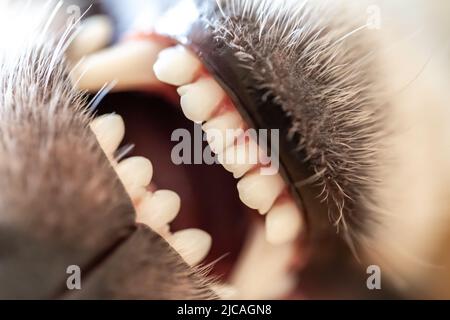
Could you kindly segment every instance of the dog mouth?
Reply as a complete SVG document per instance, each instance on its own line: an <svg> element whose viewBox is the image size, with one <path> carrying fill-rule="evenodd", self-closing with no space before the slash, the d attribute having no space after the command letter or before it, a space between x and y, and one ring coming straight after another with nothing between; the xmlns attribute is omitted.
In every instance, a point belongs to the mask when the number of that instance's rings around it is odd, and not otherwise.
<svg viewBox="0 0 450 320"><path fill-rule="evenodd" d="M271 130L279 131L278 126L255 125L244 108L238 108L233 90L227 90L208 63L199 57L210 51L207 47L195 52L167 35L154 33L135 33L114 47L84 57L74 68L73 77L77 86L95 93L91 105L96 107L98 116L91 125L103 149L110 159L132 200L137 213L137 222L146 224L168 241L190 266L201 264L210 267L212 276L221 280L215 289L222 298L255 299L274 299L303 296L299 289L299 273L307 263L309 252L306 218L300 202L292 196L293 185L280 170L278 148L278 136L271 135ZM69 57L83 52L85 45L77 39L69 52ZM98 26L106 22L98 19L90 25L97 25L97 32L91 26L91 34L100 34ZM115 94L104 90L108 83L114 86ZM187 134L187 141L181 141L179 133ZM261 138L260 129L266 130L266 140ZM187 146L179 151L180 144L188 141Z"/></svg>
<svg viewBox="0 0 450 320"><path fill-rule="evenodd" d="M201 127L185 117L180 106L170 93L158 90L153 92L133 91L107 94L98 105L97 120L112 117L122 117L125 125L124 138L115 153L117 162L143 158L151 160L153 171L151 182L145 189L145 193L158 200L157 213L153 204L150 209L145 209L143 191L134 192L132 187L127 187L127 178L122 179L133 200L137 214L137 222L148 225L166 239L190 266L202 265L211 267L210 276L220 281L213 289L224 299L285 299L328 298L341 296L345 285L356 289L348 294L366 294L363 287L364 281L362 272L356 278L352 272L359 271L349 254L348 248L336 235L330 235L314 243L309 236L305 225L292 229L288 222L281 221L275 231L267 230L268 215L278 201L292 203L290 207L300 222L303 214L294 203L284 183L283 191L268 212L264 215L242 203L237 186L237 180L220 164L175 164L171 156L178 142L171 139L174 130L187 130L192 138L201 131ZM202 141L202 152L208 147L205 137ZM179 237L176 243L172 242L174 235ZM336 272L340 274L340 278L335 278ZM111 132L106 132L105 136L111 136Z"/></svg>
<svg viewBox="0 0 450 320"><path fill-rule="evenodd" d="M428 180L429 163L444 153L427 158L446 143L434 129L434 120L444 114L439 103L433 111L414 109L414 116L406 107L418 95L401 94L409 99L393 98L378 85L391 87L389 76L397 77L400 67L379 80L377 70L396 63L383 55L377 61L376 43L365 29L372 25L358 26L358 14L339 14L341 10L305 1L177 0L151 2L153 6L179 11L174 17L155 10L150 28L134 31L124 38L116 24L124 14L120 9L115 16L80 17L79 7L50 2L37 12L29 3L17 6L6 2L0 62L2 101L2 180L5 190L1 199L4 257L1 261L2 297L201 299L396 298L423 285L432 291L437 270L413 258L427 252L423 262L431 261L428 248L441 246L440 209L448 209L441 181ZM433 115L407 135L401 131L422 120L422 114ZM141 4L127 2L123 7L143 11ZM95 5L102 9L119 1L109 0ZM423 131L427 138L413 141ZM163 17L169 18L165 25L157 23ZM404 185L416 171L418 177ZM71 12L77 23L66 18ZM398 123L399 131L390 126ZM76 274L66 277L72 269Z"/></svg>
<svg viewBox="0 0 450 320"><path fill-rule="evenodd" d="M126 127L124 140L119 150L129 150L127 146L134 146L127 156L150 158L153 165L153 179L146 191L153 193L153 197L162 191L171 190L180 200L179 211L168 229L166 224L162 227L152 218L143 214L139 199L135 200L138 222L147 223L170 242L178 234L187 234L180 245L173 245L187 262L193 265L200 263L212 266L212 275L218 277L224 284L219 286L218 291L227 298L251 298L256 295L262 298L284 298L298 286L297 276L302 264L306 263L306 253L302 258L298 255L305 240L300 233L276 244L267 242L266 217L243 204L239 196L234 177L219 164L187 164L175 165L171 158L172 151L178 142L171 140L172 133L176 130L184 129L190 132L192 137L201 130L185 117L176 103L160 96L156 93L128 92L108 94L99 105L99 114L108 114L114 112L122 116ZM211 236L211 246L209 251L200 243L208 241L200 237L196 239L195 233L188 234L189 230L202 230ZM159 198L161 208L171 206L162 204L177 201L163 196ZM207 143L203 142L202 151L207 147ZM195 250L202 251L196 256Z"/></svg>
<svg viewBox="0 0 450 320"><path fill-rule="evenodd" d="M209 122L225 129L238 129L250 127L226 95L222 97L210 119L202 122L201 117L194 122L186 117L186 106L181 106L177 92L184 92L175 86L162 86L158 84L156 88L110 93L104 96L97 106L98 115L92 126L105 152L113 155L112 161L134 203L137 214L137 222L147 224L167 240L190 266L202 265L211 266L211 275L221 282L213 288L224 299L245 299L326 298L337 296L345 284L363 288L363 274L355 279L351 272L355 268L346 246L333 232L313 241L305 221L305 214L292 197L288 185L279 173L265 176L261 174L261 164L251 161L223 163L217 161L211 165L201 161L195 165L196 152L202 155L210 147L206 130ZM149 185L136 187L118 166L134 159L149 159L152 164L152 177ZM191 156L186 163L177 164L177 159L173 159L174 151L181 142L172 136L180 129L187 133L192 140L188 147ZM121 137L113 131L121 130L109 125L106 131L98 124L109 118L122 117L125 127L123 140L113 148L103 145L103 141L113 136ZM241 148L242 144L255 143L250 139L237 138L223 151L236 155L230 159L239 159L235 152L243 152L242 159L247 160L246 152L251 152L251 148ZM243 195L238 182L247 177L263 181L250 184ZM191 55L186 49L174 46L164 50L172 50ZM131 169L130 175L134 176L145 170L136 165L136 169ZM207 71L195 72L202 79L209 77ZM335 270L342 272L342 277L336 282ZM231 112L238 121L226 121ZM208 91L197 93L196 97L206 97ZM147 199L153 199L152 204L146 207ZM164 52L159 52L158 57L164 59ZM169 66L178 64L172 61Z"/></svg>
<svg viewBox="0 0 450 320"><path fill-rule="evenodd" d="M196 25L188 30L188 34L137 33L112 48L89 55L75 65L73 76L77 87L94 92L100 90L91 103L102 115L93 122L92 127L101 145L115 167L136 208L138 222L146 224L165 238L188 264L195 266L200 263L211 266L213 275L218 276L225 283L214 288L223 298L262 299L333 297L344 288L352 287L349 294L366 295L364 273L357 265L344 241L336 234L328 217L326 205L320 199L321 192L314 187L315 173L308 168L306 156L298 158L295 139L289 130L289 113L269 103L270 97L261 98L261 92L248 90L250 85L241 70L232 70L237 64L223 48L211 47L214 39L205 38L203 27ZM263 146L257 135L252 137L247 134L250 129L279 130L280 141L278 145L271 139ZM177 133L187 133L190 139L189 147L180 154ZM112 82L117 93L106 94L105 84ZM174 160L174 154L184 158L187 149L191 154L187 161ZM227 130L240 133L225 140ZM209 154L215 163L205 163L204 154ZM279 165L269 174L263 174L264 170L273 169L274 159ZM120 114L124 120L119 120L111 112ZM341 277L335 278L337 269Z"/></svg>
<svg viewBox="0 0 450 320"><path fill-rule="evenodd" d="M171 243L189 264L212 264L212 274L225 280L227 293L236 292L235 298L282 298L292 293L298 283L298 272L306 262L307 250L297 250L306 244L305 216L290 194L289 188L274 165L280 160L268 152L267 147L276 143L266 142L263 150L257 135L248 134L253 127L243 117L232 100L206 68L195 53L165 37L153 34L136 36L109 50L88 56L75 69L76 81L80 87L94 90L95 83L104 83L119 79L115 88L123 92L107 94L100 102L101 91L92 101L100 115L92 126L104 150L115 165L120 177L141 174L146 171L144 164L126 165L136 159L149 159L152 164L153 176L149 185L133 186L133 178L126 177L122 180L136 207L138 221L149 225ZM188 133L189 143L186 150L174 152L183 140L175 139L177 132ZM123 118L125 129L113 122L118 116L109 113L119 113ZM154 210L163 210L161 221L156 221ZM206 152L215 163L205 163ZM129 158L119 162L124 155ZM124 140L118 144L124 134Z"/></svg>

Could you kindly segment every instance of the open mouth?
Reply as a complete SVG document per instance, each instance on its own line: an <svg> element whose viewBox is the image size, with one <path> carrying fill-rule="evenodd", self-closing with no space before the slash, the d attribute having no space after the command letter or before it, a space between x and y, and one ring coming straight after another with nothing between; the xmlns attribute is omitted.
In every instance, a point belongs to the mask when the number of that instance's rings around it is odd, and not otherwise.
<svg viewBox="0 0 450 320"><path fill-rule="evenodd" d="M345 191L355 192L356 199L367 190L355 188L345 179L341 186L335 179L352 172L352 166L369 167L367 156L344 163L330 147L328 137L316 144L309 141L327 135L320 132L323 121L316 123L318 115L308 109L304 114L317 128L304 120L293 123L294 114L272 92L272 88L254 83L259 76L271 73L270 63L250 75L249 65L261 57L248 56L237 47L223 45L227 35L217 40L208 30L208 24L197 18L176 24L174 20L179 14L169 18L169 25L188 27L136 33L113 47L87 56L78 63L73 72L75 82L80 88L95 92L99 90L92 103L104 115L94 120L92 127L103 149L113 164L136 208L137 221L148 225L166 239L189 265L211 264L212 272L225 283L215 289L225 298L242 298L331 297L345 286L352 286L355 294L365 294L364 272L357 264L345 241L337 235L333 223L348 226L344 220L344 204L351 198ZM366 130L352 121L330 119L329 135L344 140L354 135L353 130ZM313 91L303 93L306 105L323 93ZM188 133L188 147L180 149L182 133ZM341 102L340 89L329 99L333 103ZM285 99L297 98L280 84ZM112 82L119 93L108 94L107 84ZM349 216L349 222L359 227L363 223L353 216ZM290 74L285 71L275 75L281 80ZM315 38L299 38L316 46ZM74 42L78 49L91 40L88 36L84 43ZM336 81L342 86L341 79L325 78L320 81ZM341 145L354 151L360 146ZM259 130L266 130L264 144ZM212 163L205 161L205 154L211 155ZM252 129L258 132L253 137L247 133ZM336 171L338 164L342 166L344 173ZM278 56L274 53L275 62L282 64ZM362 109L357 111L366 117L368 113ZM331 114L318 108L327 118ZM338 216L330 209L336 205ZM329 64L333 55L322 62ZM334 160L327 164L326 155ZM341 276L336 279L336 269ZM357 143L364 138L350 141ZM369 177L361 179L364 184ZM228 135L229 131L239 134Z"/></svg>
<svg viewBox="0 0 450 320"><path fill-rule="evenodd" d="M92 298L185 299L383 298L439 296L448 293L443 268L449 260L442 250L448 242L448 185L450 181L447 115L448 100L441 84L441 60L421 69L418 77L410 78L427 54L412 51L419 46L434 51L431 39L401 41L395 50L388 49L407 32L398 22L410 19L384 4L367 6L355 1L348 5L325 1L214 0L96 1L92 6L84 0L48 1L46 5L29 1L1 2L0 63L0 184L3 190L0 197L0 298ZM381 9L396 19L381 19ZM432 38L429 29L421 37Z"/></svg>
<svg viewBox="0 0 450 320"><path fill-rule="evenodd" d="M355 1L348 5L325 1L214 0L96 1L91 8L85 0L49 1L44 5L28 1L1 2L0 63L0 184L3 190L0 197L0 298L52 298L213 299L358 298L438 297L448 293L444 272L449 260L442 250L448 242L448 186L450 182L447 115L448 100L441 82L440 59L416 72L421 74L412 78L427 52L413 52L419 47L433 51L431 30L397 44L405 31L398 22L412 18L382 4L367 6ZM396 19L381 19L381 9Z"/></svg>
<svg viewBox="0 0 450 320"><path fill-rule="evenodd" d="M205 131L215 129L221 131L249 128L225 93L207 72L192 53L180 47L172 47L161 53L154 69L169 67L161 73L172 73L173 81L166 81L172 85L179 84L178 92L182 93L181 104L170 98L177 88L166 88L152 92L133 92L108 94L100 103L98 112L107 114L97 118L92 126L105 152L116 158L131 157L118 163L116 169L133 201L137 212L137 221L147 224L165 238L191 266L212 263L212 273L228 284L218 289L224 296L240 298L284 298L297 286L297 274L306 257L298 257L303 230L302 215L290 196L285 184L279 175L261 175L259 163L247 161L225 163L225 168L220 164L175 164L171 156L178 142L172 139L173 132L181 129L188 130L192 139L199 133L201 122ZM240 152L245 160L245 153L251 151L246 145L253 142L248 139L242 141L238 138L230 144L219 143L213 139L202 139L201 151L207 150L209 140L213 149L218 153L230 154ZM188 75L179 74L185 65ZM193 143L189 146L193 154L196 150Z"/></svg>

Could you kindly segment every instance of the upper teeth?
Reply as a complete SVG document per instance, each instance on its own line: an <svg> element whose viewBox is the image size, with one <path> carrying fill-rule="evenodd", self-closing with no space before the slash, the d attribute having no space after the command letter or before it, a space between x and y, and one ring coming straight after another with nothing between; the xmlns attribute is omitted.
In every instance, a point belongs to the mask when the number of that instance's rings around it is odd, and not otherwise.
<svg viewBox="0 0 450 320"><path fill-rule="evenodd" d="M239 191L239 195L242 202L251 208L257 210L262 214L266 214L283 191L285 187L283 180L279 175L266 176L262 175L258 172L254 172L246 175L239 182L237 186Z"/></svg>
<svg viewBox="0 0 450 320"><path fill-rule="evenodd" d="M225 92L215 80L202 68L202 64L196 56L182 46L176 46L162 51L154 67L155 73L159 80L179 87L178 92L181 97L181 107L186 117L194 122L201 123L205 122L202 128L207 134L207 139L210 144L211 150L218 154L218 158L226 170L230 171L237 178L242 178L238 185L240 199L249 207L258 210L261 214L265 214L272 210L267 218L266 229L266 237L270 242L275 244L291 242L297 237L301 230L301 217L292 200L288 199L282 204L273 206L285 191L286 187L280 175L265 176L260 174L254 169L259 167L258 161L262 155L258 144L252 139L235 144L236 136L228 141L226 131L232 129L242 129L244 125L243 121L236 109L226 98ZM280 229L286 229L284 234Z"/></svg>
<svg viewBox="0 0 450 320"><path fill-rule="evenodd" d="M81 25L79 34L76 37L71 44L68 50L68 55L72 61L77 61L85 56L101 49L108 45L111 40L113 33L113 26L111 21L108 16L102 15L96 15L85 19Z"/></svg>
<svg viewBox="0 0 450 320"><path fill-rule="evenodd" d="M301 212L293 201L289 199L275 204L266 217L266 237L269 242L276 245L287 242L294 241L303 228L303 224Z"/></svg>
<svg viewBox="0 0 450 320"><path fill-rule="evenodd" d="M297 283L295 276L289 273L287 269L292 262L292 258L296 248L295 243L290 242L275 246L266 241L264 229L259 223L255 223L250 231L237 264L233 272L230 280L233 287L236 288L239 299L273 299L281 297L289 293Z"/></svg>
<svg viewBox="0 0 450 320"><path fill-rule="evenodd" d="M91 90L99 90L105 83L115 80L119 81L114 89L130 89L158 85L155 76L160 80L171 85L179 86L178 91L181 97L181 106L186 117L195 122L202 123L212 150L217 153L225 168L237 178L242 178L237 185L242 202L266 215L265 234L268 243L279 245L286 244L278 247L283 253L283 262L290 255L293 242L302 230L303 222L298 208L285 192L286 187L280 175L268 176L261 176L256 169L260 166L255 159L259 159L261 150L253 139L235 144L236 136L229 140L225 140L227 130L244 129L245 123L220 86L202 67L201 63L195 55L181 46L161 50L163 46L154 41L130 41L90 56L80 63L73 73L75 79L79 80L79 87ZM160 190L153 194L147 190L153 174L151 162L143 158L132 158L119 163L116 167L119 176L137 207L137 220L148 225L167 239L172 246L177 250L187 263L194 265L202 261L211 248L211 237L203 231L195 229L184 230L171 235L168 224L177 216L180 208L180 200L177 194L170 191ZM92 129L96 135L102 148L115 165L113 156L124 136L124 122L118 115L107 115L96 119L92 124ZM279 290L283 291L292 283L289 279L281 277ZM238 290L246 290L244 286ZM265 272L263 266L260 271ZM266 243L264 251L268 248Z"/></svg>
<svg viewBox="0 0 450 320"><path fill-rule="evenodd" d="M163 47L157 43L151 41L135 40L121 43L113 47L100 51L88 56L79 62L74 68L71 73L73 80L80 89L92 91L96 91L100 89L107 83L115 80L116 84L113 90L123 90L141 88L150 88L160 85L153 72L153 64L156 59L158 53Z"/></svg>
<svg viewBox="0 0 450 320"><path fill-rule="evenodd" d="M230 110L221 115L211 119L205 123L202 127L206 134L207 140L209 144L212 151L216 153L221 153L234 142L234 139L227 139L227 130L236 130L243 129L244 124L242 118L236 110Z"/></svg>
<svg viewBox="0 0 450 320"><path fill-rule="evenodd" d="M166 83L177 86L181 86L192 82L195 78L201 68L201 63L193 54L181 46L171 47L160 52L159 57L154 66L154 71L159 80Z"/></svg>
<svg viewBox="0 0 450 320"><path fill-rule="evenodd" d="M226 149L223 153L219 153L218 159L223 166L227 171L231 172L236 179L240 178L257 166L257 162L260 155L260 150L257 144L254 140L250 139L250 140L235 144L233 144Z"/></svg>
<svg viewBox="0 0 450 320"><path fill-rule="evenodd" d="M186 117L195 122L201 123L207 120L209 120L225 96L225 93L221 87L210 77L202 77L194 83L179 88L178 91L181 96L181 106ZM205 91L209 94L204 95Z"/></svg>

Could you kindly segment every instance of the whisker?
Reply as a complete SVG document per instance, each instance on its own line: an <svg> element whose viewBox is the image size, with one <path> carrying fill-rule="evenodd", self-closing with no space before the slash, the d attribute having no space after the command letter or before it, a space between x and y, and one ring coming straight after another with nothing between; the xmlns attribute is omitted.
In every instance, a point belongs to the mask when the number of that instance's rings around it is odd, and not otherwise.
<svg viewBox="0 0 450 320"><path fill-rule="evenodd" d="M101 102L108 93L110 93L113 88L117 85L118 82L119 81L115 80L109 83L105 83L103 86L94 97L88 105L87 108L89 111L93 113L98 107Z"/></svg>
<svg viewBox="0 0 450 320"><path fill-rule="evenodd" d="M134 150L135 146L135 144L128 144L118 149L115 154L114 157L117 162L119 162L122 160Z"/></svg>

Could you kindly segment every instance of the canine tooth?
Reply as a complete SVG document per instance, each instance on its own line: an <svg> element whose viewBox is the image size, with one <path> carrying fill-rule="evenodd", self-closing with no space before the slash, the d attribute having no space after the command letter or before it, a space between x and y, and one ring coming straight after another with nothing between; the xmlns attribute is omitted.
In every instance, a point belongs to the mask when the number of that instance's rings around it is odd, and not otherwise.
<svg viewBox="0 0 450 320"><path fill-rule="evenodd" d="M211 236L203 230L195 229L188 229L180 231L173 234L169 240L169 242L173 247L183 258L189 265L193 266L199 264L207 255L211 247L212 241Z"/></svg>
<svg viewBox="0 0 450 320"><path fill-rule="evenodd" d="M243 121L241 117L237 111L233 110L225 113L210 120L205 123L202 127L206 134L207 140L212 151L216 153L221 153L236 140L227 138L227 131L232 130L237 130L243 128Z"/></svg>
<svg viewBox="0 0 450 320"><path fill-rule="evenodd" d="M252 169L257 165L260 154L260 150L256 142L252 139L248 140L250 141L244 143L234 144L228 147L223 153L219 153L218 160L227 171L231 172L236 179L240 178Z"/></svg>
<svg viewBox="0 0 450 320"><path fill-rule="evenodd" d="M119 146L124 137L125 131L125 127L124 122L121 116L116 114L108 114L96 118L92 122L90 126L96 137L101 147L108 156L112 156Z"/></svg>
<svg viewBox="0 0 450 320"><path fill-rule="evenodd" d="M151 181L153 173L153 168L151 162L147 159L143 157L131 157L120 162L116 167L116 171L118 175L125 187L128 192L133 199L136 192L149 185Z"/></svg>
<svg viewBox="0 0 450 320"><path fill-rule="evenodd" d="M278 299L290 293L295 287L297 283L297 277L287 271L297 249L293 243L288 243L278 246L274 246L266 241L264 227L259 223L255 223L253 227L249 232L249 236L237 261L229 282L236 291L236 295L232 299L255 299L259 300L270 299Z"/></svg>
<svg viewBox="0 0 450 320"><path fill-rule="evenodd" d="M181 96L181 106L186 117L195 122L200 123L208 120L215 111L225 96L225 93L218 83L213 78L205 77L206 78L201 78L194 83L179 88L178 92Z"/></svg>
<svg viewBox="0 0 450 320"><path fill-rule="evenodd" d="M154 75L152 66L159 52L163 47L159 44L155 42L147 40L136 40L134 41L127 41L88 56L79 63L74 69L71 74L73 80L80 89L96 91L102 88L104 84L113 81L118 81L112 90L123 90L154 86L161 84Z"/></svg>
<svg viewBox="0 0 450 320"><path fill-rule="evenodd" d="M111 21L107 15L95 15L84 20L80 27L80 31L71 44L68 51L68 55L72 61L76 61L84 56L95 52L107 46L111 40L113 33L113 26Z"/></svg>
<svg viewBox="0 0 450 320"><path fill-rule="evenodd" d="M174 220L179 213L181 200L177 193L167 190L157 190L154 194L148 193L146 195L142 200L137 209L138 213L138 222L144 223L156 230L159 230Z"/></svg>
<svg viewBox="0 0 450 320"><path fill-rule="evenodd" d="M201 67L201 63L195 55L182 46L178 46L172 47L161 51L157 60L154 66L154 71L158 79L163 82L176 86L181 86L192 82L198 71Z"/></svg>
<svg viewBox="0 0 450 320"><path fill-rule="evenodd" d="M237 185L241 201L249 207L257 210L262 214L266 214L280 195L285 187L283 179L278 175L262 175L258 172L248 174L239 181Z"/></svg>
<svg viewBox="0 0 450 320"><path fill-rule="evenodd" d="M274 206L269 212L266 217L266 238L268 242L277 245L290 242L296 239L300 233L302 228L302 218L301 213L294 202L292 200L288 200L274 205Z"/></svg>

